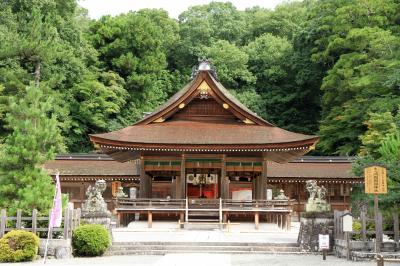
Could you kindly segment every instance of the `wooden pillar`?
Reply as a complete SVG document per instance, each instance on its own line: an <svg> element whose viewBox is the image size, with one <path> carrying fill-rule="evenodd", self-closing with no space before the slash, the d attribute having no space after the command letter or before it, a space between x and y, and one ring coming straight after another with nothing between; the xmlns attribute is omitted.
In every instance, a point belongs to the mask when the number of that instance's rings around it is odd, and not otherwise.
<svg viewBox="0 0 400 266"><path fill-rule="evenodd" d="M258 230L259 228L259 212L255 212L255 218L254 216L255 220L255 229Z"/></svg>
<svg viewBox="0 0 400 266"><path fill-rule="evenodd" d="M226 174L226 154L222 155L221 166L221 193L220 198L224 199L228 199L229 197L229 178Z"/></svg>
<svg viewBox="0 0 400 266"><path fill-rule="evenodd" d="M254 176L252 179L252 198L253 200L257 198L256 196L257 192L256 194L257 183L257 180Z"/></svg>
<svg viewBox="0 0 400 266"><path fill-rule="evenodd" d="M177 188L176 195L178 199L185 199L186 197L186 162L185 157L182 153L181 162L180 175L178 176L177 183Z"/></svg>
<svg viewBox="0 0 400 266"><path fill-rule="evenodd" d="M7 224L7 216L6 211L5 209L1 209L0 216L0 237L3 237L6 231L5 228L6 230Z"/></svg>
<svg viewBox="0 0 400 266"><path fill-rule="evenodd" d="M147 198L148 196L148 183L146 179L146 176L144 163L144 159L142 156L140 159L139 170L140 168L140 180L139 197L142 198Z"/></svg>
<svg viewBox="0 0 400 266"><path fill-rule="evenodd" d="M38 213L37 209L33 209L32 214L32 233L36 234L37 230L37 211Z"/></svg>
<svg viewBox="0 0 400 266"><path fill-rule="evenodd" d="M146 185L147 189L147 198L152 198L152 177L146 174L145 177L145 179L147 183Z"/></svg>
<svg viewBox="0 0 400 266"><path fill-rule="evenodd" d="M21 228L22 219L21 221L22 214L22 210L20 209L18 209L17 212L16 228L17 229L19 229L20 231ZM50 224L50 219L49 222Z"/></svg>
<svg viewBox="0 0 400 266"><path fill-rule="evenodd" d="M393 223L394 237L395 247L395 251L399 251L399 219L398 215L400 215L396 212L394 212L393 215Z"/></svg>
<svg viewBox="0 0 400 266"><path fill-rule="evenodd" d="M148 228L152 228L152 212L150 211L148 211Z"/></svg>
<svg viewBox="0 0 400 266"><path fill-rule="evenodd" d="M219 196L223 199L228 199L229 197L229 182L228 178L226 174L226 154L222 155L221 164L221 196Z"/></svg>
<svg viewBox="0 0 400 266"><path fill-rule="evenodd" d="M262 164L262 174L256 177L255 188L256 196L255 194L255 199L264 200L266 199L266 195L267 169L267 162L266 158L264 158Z"/></svg>

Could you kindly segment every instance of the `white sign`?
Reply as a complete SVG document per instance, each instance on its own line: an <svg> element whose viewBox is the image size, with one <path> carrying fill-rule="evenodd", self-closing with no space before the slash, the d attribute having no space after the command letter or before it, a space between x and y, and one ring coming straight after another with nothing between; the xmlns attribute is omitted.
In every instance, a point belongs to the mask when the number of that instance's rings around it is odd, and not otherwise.
<svg viewBox="0 0 400 266"><path fill-rule="evenodd" d="M240 190L238 191L232 191L232 199L235 200L239 200L243 201L244 200L252 200L252 190Z"/></svg>
<svg viewBox="0 0 400 266"><path fill-rule="evenodd" d="M321 250L325 249L329 249L329 235L327 234L319 234L319 249Z"/></svg>
<svg viewBox="0 0 400 266"><path fill-rule="evenodd" d="M273 193L272 189L267 189L267 200L272 200Z"/></svg>
<svg viewBox="0 0 400 266"><path fill-rule="evenodd" d="M350 215L344 215L342 218L343 227L343 231L346 232L352 232L353 230L352 225L353 227L353 217Z"/></svg>

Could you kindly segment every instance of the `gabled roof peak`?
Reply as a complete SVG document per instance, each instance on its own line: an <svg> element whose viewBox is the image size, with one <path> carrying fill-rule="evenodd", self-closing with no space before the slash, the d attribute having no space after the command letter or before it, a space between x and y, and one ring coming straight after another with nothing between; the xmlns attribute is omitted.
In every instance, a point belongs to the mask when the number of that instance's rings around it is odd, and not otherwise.
<svg viewBox="0 0 400 266"><path fill-rule="evenodd" d="M192 80L200 73L198 72L204 71L208 72L217 80L218 80L216 68L212 63L211 60L204 58L200 59L200 58L198 59L199 63L197 66L193 66L192 70L191 79Z"/></svg>

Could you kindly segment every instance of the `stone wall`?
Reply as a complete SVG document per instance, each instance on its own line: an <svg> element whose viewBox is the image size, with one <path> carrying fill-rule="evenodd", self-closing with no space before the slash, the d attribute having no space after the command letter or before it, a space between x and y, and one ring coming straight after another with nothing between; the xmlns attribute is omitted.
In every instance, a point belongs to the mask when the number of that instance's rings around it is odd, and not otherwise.
<svg viewBox="0 0 400 266"><path fill-rule="evenodd" d="M50 239L49 242L48 247L48 251L47 256L50 257L54 257L57 259L62 259L71 258L72 256L72 250L71 239ZM39 255L42 257L44 256L45 247L46 243L46 239L40 239Z"/></svg>
<svg viewBox="0 0 400 266"><path fill-rule="evenodd" d="M317 213L315 217L301 217L300 223L301 222L299 234L298 242L302 251L313 252L319 252L319 234L324 234L328 233L330 237L330 250L331 252L334 243L333 236L333 218L327 217L319 217L318 217Z"/></svg>
<svg viewBox="0 0 400 266"><path fill-rule="evenodd" d="M375 255L374 251L375 247L375 241L368 241L364 243L363 241L357 241L351 240L350 243L351 252L350 253L350 259L358 261L365 260L370 260L374 259ZM340 258L347 258L347 240L337 239L335 241L334 255ZM396 246L394 242L383 242L380 250L384 253L390 252L396 252Z"/></svg>

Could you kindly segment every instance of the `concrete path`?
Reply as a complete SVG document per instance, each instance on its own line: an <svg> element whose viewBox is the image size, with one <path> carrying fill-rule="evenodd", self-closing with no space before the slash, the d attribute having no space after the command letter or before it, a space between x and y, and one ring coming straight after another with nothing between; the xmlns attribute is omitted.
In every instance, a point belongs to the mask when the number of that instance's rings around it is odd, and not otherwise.
<svg viewBox="0 0 400 266"><path fill-rule="evenodd" d="M85 258L79 258L67 260L48 260L47 265L69 265L73 266L92 265L101 266L105 265L126 266L138 265L149 266L237 266L326 266L375 266L377 262L356 262L348 261L334 257L328 256L326 261L322 261L322 256L312 255L251 255L202 254L169 254L162 256L121 256L107 257ZM25 263L3 264L1 265L43 265L41 260L39 261Z"/></svg>
<svg viewBox="0 0 400 266"><path fill-rule="evenodd" d="M188 229L178 229L178 224L170 222L154 222L152 228L147 228L147 222L136 222L125 228L121 228L113 229L113 241L116 242L235 242L242 243L246 242L253 243L296 243L298 235L298 223L294 223L290 231L280 229L274 224L268 224L266 223L260 224L260 230L254 230L254 224L250 223L242 223L232 225L230 231L218 229L214 224L211 228L203 225L203 230L198 227L188 226Z"/></svg>

